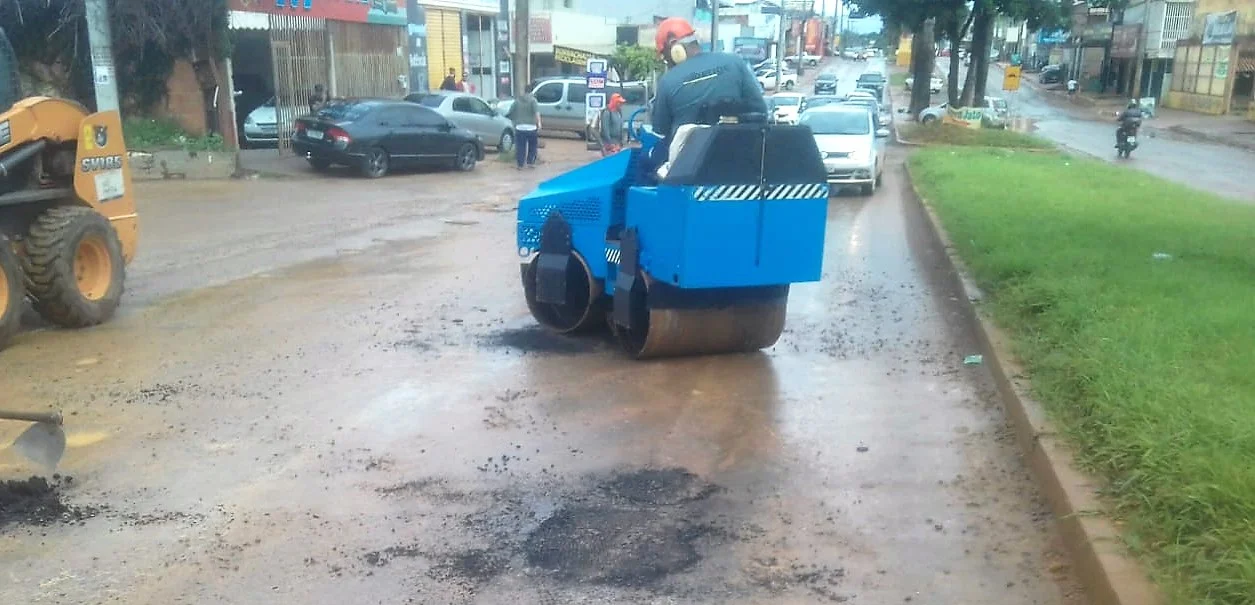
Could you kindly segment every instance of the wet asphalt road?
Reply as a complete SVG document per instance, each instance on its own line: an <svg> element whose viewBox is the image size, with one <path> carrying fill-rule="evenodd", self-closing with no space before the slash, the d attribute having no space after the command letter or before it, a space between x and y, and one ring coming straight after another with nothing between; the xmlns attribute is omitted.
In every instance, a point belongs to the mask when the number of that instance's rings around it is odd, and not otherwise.
<svg viewBox="0 0 1255 605"><path fill-rule="evenodd" d="M793 288L786 332L777 346L760 354L632 363L600 338L572 340L537 331L523 304L514 249L514 200L541 178L588 159L580 143L550 140L539 171L519 173L491 161L473 174L415 174L384 179L322 178L148 185L140 192L144 239L122 314L93 331L28 331L0 356L6 406L65 410L70 446L60 470L74 479L59 492L74 523L0 525L0 601L20 603L805 603L1054 604L1083 602L982 367L961 364L976 349L955 308L959 294L934 275L938 259L904 193L900 152L893 148L884 186L870 199L846 194L831 201L823 282ZM32 471L12 451L0 451L0 480L23 478ZM18 428L2 426L1 443Z"/></svg>
<svg viewBox="0 0 1255 605"><path fill-rule="evenodd" d="M1115 152L1115 117L1101 120L1096 109L1071 104L1051 93L1040 91L1025 83L1017 92L1002 92L1003 71L995 67L990 70L987 94L1007 98L1012 115L1023 119L1028 130L1066 147L1218 195L1248 203L1255 203L1255 182L1247 176L1255 162L1255 153L1239 148L1199 141L1156 127L1154 118L1145 121L1139 145L1130 159L1117 159ZM948 67L947 58L937 58L937 69L944 79ZM934 103L945 102L945 92L934 96ZM966 78L966 67L960 66L961 78ZM1039 74L1025 74L1025 78L1036 78Z"/></svg>

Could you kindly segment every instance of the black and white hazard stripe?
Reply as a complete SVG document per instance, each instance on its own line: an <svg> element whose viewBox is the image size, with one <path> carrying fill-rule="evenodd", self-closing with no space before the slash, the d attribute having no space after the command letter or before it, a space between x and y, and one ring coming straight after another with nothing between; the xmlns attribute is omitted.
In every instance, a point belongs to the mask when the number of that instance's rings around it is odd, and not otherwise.
<svg viewBox="0 0 1255 605"><path fill-rule="evenodd" d="M619 264L621 257L621 252L619 248L611 247L607 247L605 250L605 257L608 263Z"/></svg>
<svg viewBox="0 0 1255 605"><path fill-rule="evenodd" d="M829 188L827 184L821 183L813 184L796 184L768 186L748 185L701 186L695 188L694 197L697 201L745 201L762 199L767 200L781 200L826 198L829 194Z"/></svg>

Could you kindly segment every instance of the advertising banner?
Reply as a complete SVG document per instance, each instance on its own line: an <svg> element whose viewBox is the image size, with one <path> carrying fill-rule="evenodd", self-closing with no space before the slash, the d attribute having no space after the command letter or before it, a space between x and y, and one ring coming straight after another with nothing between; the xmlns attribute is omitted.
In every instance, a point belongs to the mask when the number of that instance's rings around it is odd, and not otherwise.
<svg viewBox="0 0 1255 605"><path fill-rule="evenodd" d="M1222 13L1213 13L1205 15L1204 33L1202 39L1202 45L1228 45L1233 43L1236 36L1238 11L1229 11Z"/></svg>
<svg viewBox="0 0 1255 605"><path fill-rule="evenodd" d="M406 0L228 0L229 9L239 11L283 15L295 15L339 21L404 26L408 23Z"/></svg>
<svg viewBox="0 0 1255 605"><path fill-rule="evenodd" d="M978 129L982 127L984 112L983 108L975 107L961 108L947 107L946 114L942 121L945 124L949 124L971 128Z"/></svg>
<svg viewBox="0 0 1255 605"><path fill-rule="evenodd" d="M769 42L766 38L744 37L737 37L733 39L734 53L744 59L749 61L758 62L767 59L768 46Z"/></svg>

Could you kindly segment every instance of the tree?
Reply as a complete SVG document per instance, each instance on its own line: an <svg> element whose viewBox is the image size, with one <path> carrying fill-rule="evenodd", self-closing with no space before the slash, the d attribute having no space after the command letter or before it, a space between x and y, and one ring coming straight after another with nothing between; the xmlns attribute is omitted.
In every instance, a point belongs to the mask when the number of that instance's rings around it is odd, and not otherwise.
<svg viewBox="0 0 1255 605"><path fill-rule="evenodd" d="M110 20L115 68L125 110L142 112L150 109L165 99L167 81L177 59L187 59L196 69L202 92L208 96L223 84L224 76L218 70L217 61L229 55L227 0L201 0L194 2L171 2L167 0L111 0ZM44 66L48 70L63 71L65 93L90 107L95 107L84 0L8 0L0 3L0 23L4 23L19 59L19 64ZM215 114L209 124L214 125Z"/></svg>
<svg viewBox="0 0 1255 605"><path fill-rule="evenodd" d="M618 46L609 60L610 65L618 72L621 80L628 81L643 80L648 78L653 74L663 71L662 61L652 49L640 46L623 44Z"/></svg>

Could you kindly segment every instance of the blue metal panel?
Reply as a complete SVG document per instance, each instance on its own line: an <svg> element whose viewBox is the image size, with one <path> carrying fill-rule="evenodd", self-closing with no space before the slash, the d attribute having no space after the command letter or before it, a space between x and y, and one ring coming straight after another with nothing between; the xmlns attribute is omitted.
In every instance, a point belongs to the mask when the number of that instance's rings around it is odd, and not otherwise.
<svg viewBox="0 0 1255 605"><path fill-rule="evenodd" d="M763 191L751 186L749 192L738 186L722 188L659 186L654 196L645 195L648 190L634 188L629 194L628 225L640 228L642 247L642 266L657 279L685 288L705 288L777 285L820 280L829 189L822 185L792 185Z"/></svg>
<svg viewBox="0 0 1255 605"><path fill-rule="evenodd" d="M616 192L624 187L632 165L633 153L619 153L578 168L541 183L536 189L521 200L517 212L517 245L524 257L539 248L541 228L550 213L558 210L571 226L573 247L582 254L596 277L605 277L605 260L603 252L606 233L614 216L622 213L621 202L615 202Z"/></svg>

